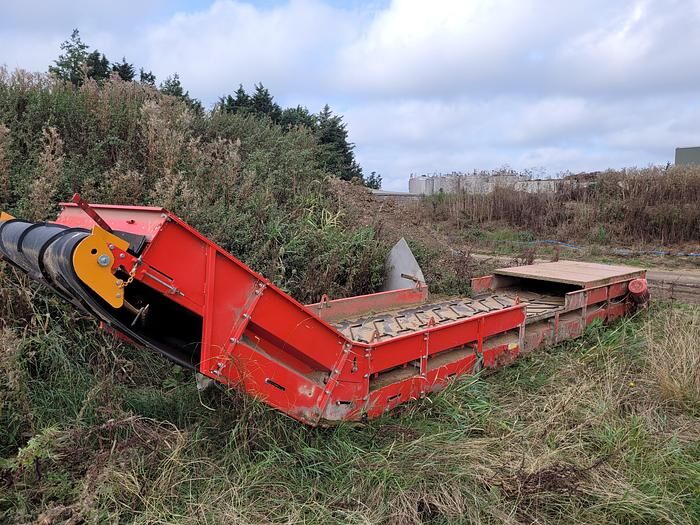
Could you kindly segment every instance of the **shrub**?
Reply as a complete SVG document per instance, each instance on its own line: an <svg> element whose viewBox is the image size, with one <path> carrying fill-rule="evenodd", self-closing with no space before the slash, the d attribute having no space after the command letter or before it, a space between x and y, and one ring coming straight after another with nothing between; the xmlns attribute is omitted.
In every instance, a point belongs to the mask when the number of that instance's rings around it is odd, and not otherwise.
<svg viewBox="0 0 700 525"><path fill-rule="evenodd" d="M472 231L475 226L496 223L531 232L540 237L556 237L562 240L587 240L599 243L616 242L622 244L650 243L663 245L679 243L698 242L700 224L700 167L651 167L643 169L610 170L600 174L588 184L578 184L573 181L563 181L554 192L529 193L498 185L488 194L459 193L434 195L423 199L420 205L422 214L436 221L453 220L459 227Z"/></svg>
<svg viewBox="0 0 700 525"><path fill-rule="evenodd" d="M167 207L302 301L316 301L324 292L339 296L373 292L380 284L385 248L371 227L359 227L343 215L328 190L329 175L321 168L325 152L314 134L304 127L288 129L254 114L195 113L180 99L167 96L148 86L113 77L99 84L90 79L78 88L43 76L0 69L0 201L15 215L36 220L54 216L57 201L69 199L73 192L82 192L88 200L124 204L147 204Z"/></svg>

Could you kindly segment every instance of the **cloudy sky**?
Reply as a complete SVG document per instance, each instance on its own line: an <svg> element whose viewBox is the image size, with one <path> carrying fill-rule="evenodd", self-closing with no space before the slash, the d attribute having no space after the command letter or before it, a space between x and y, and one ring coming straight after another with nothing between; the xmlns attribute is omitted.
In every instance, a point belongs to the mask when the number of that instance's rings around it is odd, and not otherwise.
<svg viewBox="0 0 700 525"><path fill-rule="evenodd" d="M118 2L89 0L1 0L0 5L0 64L44 72L73 28L78 26L85 41L115 61L125 55L129 61L154 72L160 80L177 71L190 94L209 104L239 86L263 82L283 105L303 104L316 111L326 102L345 116L363 168L383 174L386 189L406 190L408 174L491 169L506 165L553 175L562 170L580 171L671 162L675 146L700 145L700 0L572 0L557 2L546 0L397 0L393 1L249 0L122 0Z"/></svg>

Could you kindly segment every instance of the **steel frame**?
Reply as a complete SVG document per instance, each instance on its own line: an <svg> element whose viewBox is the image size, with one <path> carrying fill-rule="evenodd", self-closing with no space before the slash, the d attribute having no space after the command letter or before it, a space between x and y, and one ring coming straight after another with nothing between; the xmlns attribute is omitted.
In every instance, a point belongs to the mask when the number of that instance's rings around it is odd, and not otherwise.
<svg viewBox="0 0 700 525"><path fill-rule="evenodd" d="M411 331L361 342L347 336L332 323L357 316L427 303L428 289L423 283L406 289L335 300L324 297L317 304L303 305L174 215L161 208L132 206L88 205L79 200L64 204L56 223L73 228L93 228L95 219L117 235L125 233L143 238L145 245L137 254L116 241L105 246L111 254L111 271L119 288L126 283L125 294L128 300L133 280L202 320L194 370L216 381L238 387L296 419L310 425L374 418L401 404L444 388L453 378L485 368L497 368L540 345L579 335L595 319L612 320L635 307L627 298L628 280L566 293L563 307L544 314L527 316L527 304L516 299L514 305L457 319L436 318L426 311L427 321ZM499 278L488 276L471 281L473 290L480 293L498 288ZM142 334L128 333L121 322L120 336L157 348ZM100 306L100 316L109 329L110 323Z"/></svg>

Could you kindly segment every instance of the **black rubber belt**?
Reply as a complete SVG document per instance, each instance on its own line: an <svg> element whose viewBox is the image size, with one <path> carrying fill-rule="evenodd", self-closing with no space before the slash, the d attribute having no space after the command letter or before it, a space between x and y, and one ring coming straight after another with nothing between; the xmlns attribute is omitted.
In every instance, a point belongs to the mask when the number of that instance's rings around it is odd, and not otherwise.
<svg viewBox="0 0 700 525"><path fill-rule="evenodd" d="M10 220L0 224L0 255L34 279L42 282L77 307L107 324L136 342L160 354L183 367L196 370L196 366L189 361L181 358L175 351L140 334L113 315L114 310L90 289L77 277L72 262L73 253L78 244L90 233L88 229L76 228L58 228L53 224L38 223L16 220ZM17 222L27 226L23 230ZM41 271L41 275L36 274L37 267ZM7 225L15 224L6 230Z"/></svg>

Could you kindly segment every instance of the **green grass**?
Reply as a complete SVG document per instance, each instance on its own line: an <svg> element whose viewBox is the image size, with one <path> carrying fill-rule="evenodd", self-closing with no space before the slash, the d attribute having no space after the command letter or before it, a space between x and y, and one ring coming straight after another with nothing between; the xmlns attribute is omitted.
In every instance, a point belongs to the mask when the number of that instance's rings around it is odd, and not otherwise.
<svg viewBox="0 0 700 525"><path fill-rule="evenodd" d="M218 388L199 394L187 372L143 351L126 346L97 331L93 322L57 311L49 323L42 323L39 309L24 327L7 327L2 335L2 367L13 379L2 391L2 421L15 418L15 430L3 426L0 498L0 522L5 523L363 523L700 523L700 426L693 402L693 371L680 372L689 397L678 400L664 382L664 363L654 359L669 330L684 331L697 339L699 309L687 307L657 307L609 327L594 325L583 338L535 353L492 375L466 377L441 393L402 407L368 424L313 429L302 425L235 391Z"/></svg>

